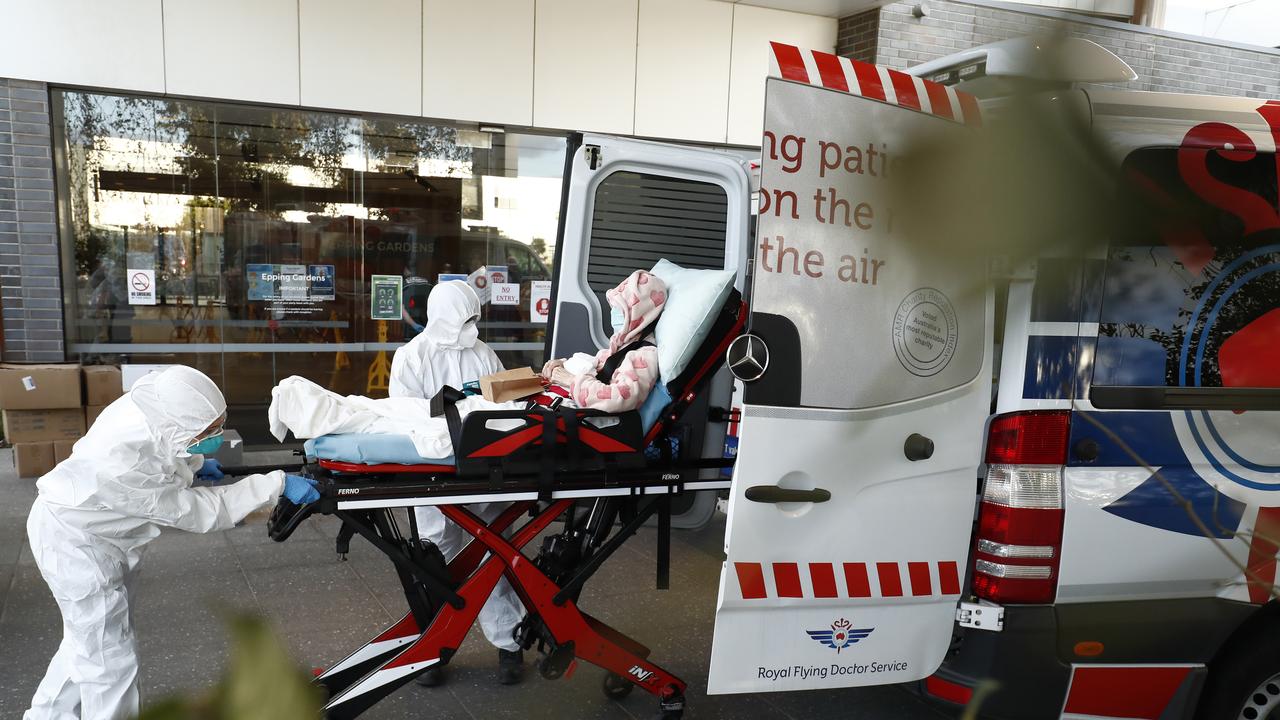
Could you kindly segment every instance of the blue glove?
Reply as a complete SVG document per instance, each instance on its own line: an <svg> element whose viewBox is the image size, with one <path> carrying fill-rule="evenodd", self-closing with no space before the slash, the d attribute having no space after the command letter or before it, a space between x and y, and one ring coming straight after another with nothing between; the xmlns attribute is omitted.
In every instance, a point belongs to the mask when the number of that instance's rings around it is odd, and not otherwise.
<svg viewBox="0 0 1280 720"><path fill-rule="evenodd" d="M218 460L212 458L204 459L202 466L196 473L196 477L205 480L221 480L225 475Z"/></svg>
<svg viewBox="0 0 1280 720"><path fill-rule="evenodd" d="M314 480L299 475L286 475L286 479L283 494L287 499L296 504L301 505L317 501L320 497Z"/></svg>

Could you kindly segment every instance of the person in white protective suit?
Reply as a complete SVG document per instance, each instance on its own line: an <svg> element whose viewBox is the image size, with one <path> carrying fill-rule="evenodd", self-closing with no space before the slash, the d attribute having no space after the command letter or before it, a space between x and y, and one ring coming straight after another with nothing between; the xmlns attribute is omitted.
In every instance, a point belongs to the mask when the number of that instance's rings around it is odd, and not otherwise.
<svg viewBox="0 0 1280 720"><path fill-rule="evenodd" d="M221 487L191 487L194 475L213 464L202 456L219 447L227 405L214 381L192 368L177 366L144 377L126 394L107 407L67 459L37 481L38 496L31 509L27 525L33 556L62 614L63 638L23 720L125 720L139 713L138 668L130 609L132 585L145 545L160 534L162 525L198 533L229 529L254 510L272 503L282 493L298 502L319 499L311 481L279 471L255 475Z"/></svg>
<svg viewBox="0 0 1280 720"><path fill-rule="evenodd" d="M505 369L493 351L477 337L481 306L475 291L465 282L455 280L442 283L431 290L427 302L427 321L425 331L394 352L389 391L391 397L432 398L446 385L459 389L466 383ZM478 622L487 639L499 650L498 681L503 684L515 684L523 679L523 653L513 637L516 627L525 615L525 608L504 576L478 614ZM414 509L420 537L434 543L448 560L453 558L471 539L470 535L451 522L435 507L424 506ZM486 522L493 521L510 503L481 503L469 505L468 509ZM437 664L418 677L418 683L429 687L441 684L444 679L443 668Z"/></svg>

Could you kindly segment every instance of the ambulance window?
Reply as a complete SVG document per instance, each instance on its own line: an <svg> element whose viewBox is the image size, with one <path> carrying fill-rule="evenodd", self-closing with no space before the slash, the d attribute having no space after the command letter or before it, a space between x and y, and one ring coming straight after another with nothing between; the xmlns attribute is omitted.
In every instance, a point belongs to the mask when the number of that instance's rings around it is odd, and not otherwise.
<svg viewBox="0 0 1280 720"><path fill-rule="evenodd" d="M637 269L649 269L662 257L685 268L723 269L725 256L728 197L723 187L710 183L620 170L606 177L596 189L587 266L588 284L600 300L602 310L608 307L604 294ZM608 326L608 315L605 311L603 321Z"/></svg>
<svg viewBox="0 0 1280 720"><path fill-rule="evenodd" d="M1277 171L1275 154L1259 153L1248 159L1227 159L1215 151L1160 148L1134 151L1122 166L1121 207L1151 209L1127 220L1112 242L1108 255L1090 397L1095 406L1109 408L1162 409L1280 409L1280 321L1280 220L1276 219Z"/></svg>

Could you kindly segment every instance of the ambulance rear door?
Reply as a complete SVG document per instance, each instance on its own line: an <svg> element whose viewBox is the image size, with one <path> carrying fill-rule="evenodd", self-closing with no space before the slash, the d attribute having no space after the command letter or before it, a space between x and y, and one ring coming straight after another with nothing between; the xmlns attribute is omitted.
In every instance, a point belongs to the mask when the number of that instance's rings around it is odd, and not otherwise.
<svg viewBox="0 0 1280 720"><path fill-rule="evenodd" d="M560 238L557 247L547 357L566 358L579 351L593 354L608 344L610 313L604 294L637 269L649 270L661 258L690 269L732 269L737 290L744 291L749 247L751 183L746 160L754 155L586 133L572 139L567 163ZM683 451L704 457L719 457L724 453L727 425L724 409L731 407L732 379L727 369L721 367L708 388L680 421L696 429ZM714 492L685 494L673 503L674 527L700 527L711 520L715 506ZM717 478L719 469L701 471L702 478Z"/></svg>
<svg viewBox="0 0 1280 720"><path fill-rule="evenodd" d="M992 295L988 288L985 258L941 237L914 238L892 222L906 213L930 213L929 200L887 191L896 160L923 141L961 142L979 121L977 103L953 90L875 66L774 44L776 76L768 80L750 330L730 347L727 363L745 386L744 410L731 498L708 687L710 693L777 691L898 683L927 677L939 667L949 643L968 553L985 421L991 401Z"/></svg>

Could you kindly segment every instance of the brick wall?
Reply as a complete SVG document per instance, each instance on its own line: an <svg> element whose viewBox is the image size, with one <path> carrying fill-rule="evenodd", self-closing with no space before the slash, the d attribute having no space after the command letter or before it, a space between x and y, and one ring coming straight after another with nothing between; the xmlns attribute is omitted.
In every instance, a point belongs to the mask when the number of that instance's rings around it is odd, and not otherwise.
<svg viewBox="0 0 1280 720"><path fill-rule="evenodd" d="M865 62L875 62L881 12L878 8L839 19L837 45L839 54Z"/></svg>
<svg viewBox="0 0 1280 720"><path fill-rule="evenodd" d="M1136 26L1035 8L1019 9L997 2L962 2L951 0L922 0L928 12L924 18L913 18L912 8L921 2L897 2L880 9L875 61L890 67L903 68L986 43L1029 34L1059 32L1092 40L1127 61L1140 77L1127 86L1139 90L1261 97L1280 97L1280 51L1201 41ZM840 43L839 53L864 60L865 49ZM858 14L844 20L861 18Z"/></svg>
<svg viewBox="0 0 1280 720"><path fill-rule="evenodd" d="M47 87L43 83L0 79L0 304L2 308L4 337L3 356L5 360L57 361L64 359L64 336L55 209L54 183Z"/></svg>

